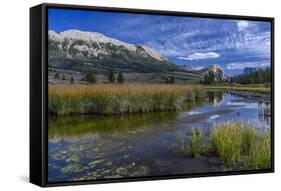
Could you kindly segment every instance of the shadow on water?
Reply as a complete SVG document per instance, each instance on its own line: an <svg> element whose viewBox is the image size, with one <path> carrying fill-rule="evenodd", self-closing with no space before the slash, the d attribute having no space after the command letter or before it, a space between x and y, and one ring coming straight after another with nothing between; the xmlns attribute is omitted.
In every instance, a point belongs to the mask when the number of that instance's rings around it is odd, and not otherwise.
<svg viewBox="0 0 281 191"><path fill-rule="evenodd" d="M159 113L154 113L144 114L140 113L127 115L103 116L92 116L88 115L84 116L77 116L55 117L49 117L49 140L61 138L62 139L67 139L72 137L76 137L80 135L88 134L105 135L112 135L115 133L126 133L132 131L145 131L145 129L149 129L152 127L161 127L161 125L174 119L177 117L178 113L174 112L161 112Z"/></svg>
<svg viewBox="0 0 281 191"><path fill-rule="evenodd" d="M131 131L145 131L145 129L149 130L153 127L154 132L158 128L162 128L161 125L172 121L176 119L179 113L180 112L151 112L147 113L139 113L119 115L84 115L62 116L48 116L48 136L49 140L61 138L66 139L72 137L76 137L80 135L91 133L91 134L104 135L111 135L115 133L125 133ZM185 105L185 111L189 111L195 108L201 107L205 103L201 100L197 100L196 102L190 103Z"/></svg>

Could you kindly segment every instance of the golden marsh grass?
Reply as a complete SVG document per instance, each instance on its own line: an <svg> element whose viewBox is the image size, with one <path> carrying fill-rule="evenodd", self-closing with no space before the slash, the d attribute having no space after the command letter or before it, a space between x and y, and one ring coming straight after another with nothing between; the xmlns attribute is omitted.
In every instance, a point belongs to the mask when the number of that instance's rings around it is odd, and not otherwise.
<svg viewBox="0 0 281 191"><path fill-rule="evenodd" d="M186 102L190 102L200 98L202 93L201 86L191 85L177 85L155 84L97 84L93 85L49 85L48 90L48 100L49 112L57 115L80 114L116 114L140 112L163 111L175 111L183 109Z"/></svg>

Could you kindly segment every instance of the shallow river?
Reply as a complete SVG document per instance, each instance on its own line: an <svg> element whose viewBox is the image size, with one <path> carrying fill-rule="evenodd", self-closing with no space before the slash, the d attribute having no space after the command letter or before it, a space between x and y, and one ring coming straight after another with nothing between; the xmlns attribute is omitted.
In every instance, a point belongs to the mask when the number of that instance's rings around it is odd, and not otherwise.
<svg viewBox="0 0 281 191"><path fill-rule="evenodd" d="M224 121L241 121L250 123L257 128L261 132L270 128L270 115L263 113L270 110L270 100L266 97L261 97L257 95L250 96L246 94L227 93L220 91L218 92L207 92L207 100L203 103L195 103L185 111L179 112L166 112L128 115L120 116L93 116L49 117L48 140L48 178L49 182L56 181L87 180L128 177L149 176L162 176L176 174L187 174L207 172L214 172L223 170L221 161L215 156L211 156L204 155L197 159L193 159L187 151L183 153L176 152L174 148L179 137L187 133L194 128L202 129L206 136L214 124Z"/></svg>

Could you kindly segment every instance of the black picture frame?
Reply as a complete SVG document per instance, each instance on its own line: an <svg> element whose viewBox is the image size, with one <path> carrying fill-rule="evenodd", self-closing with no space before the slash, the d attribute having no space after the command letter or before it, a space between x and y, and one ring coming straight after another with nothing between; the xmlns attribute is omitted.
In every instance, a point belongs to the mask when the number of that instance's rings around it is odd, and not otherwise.
<svg viewBox="0 0 281 191"><path fill-rule="evenodd" d="M197 13L153 10L135 9L108 7L85 6L75 5L50 4L41 4L34 7L30 8L30 182L39 186L46 187L56 186L75 185L103 183L123 182L171 179L180 178L190 178L212 176L239 175L244 174L269 173L274 172L274 18L266 17L232 15ZM272 79L271 88L271 114L271 168L262 170L248 170L238 171L216 172L180 175L175 175L152 177L110 179L104 180L77 181L73 182L56 182L52 183L48 182L47 172L48 134L48 98L48 70L47 66L48 60L47 54L48 38L48 17L47 12L48 8L65 9L70 9L89 10L111 12L134 13L140 14L182 16L206 18L231 19L239 20L262 21L266 21L271 23L271 81Z"/></svg>

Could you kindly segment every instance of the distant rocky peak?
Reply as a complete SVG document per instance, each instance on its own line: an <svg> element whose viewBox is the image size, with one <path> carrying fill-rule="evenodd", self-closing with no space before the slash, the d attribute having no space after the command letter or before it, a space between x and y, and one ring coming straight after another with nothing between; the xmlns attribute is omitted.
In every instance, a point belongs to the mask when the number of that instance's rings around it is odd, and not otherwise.
<svg viewBox="0 0 281 191"><path fill-rule="evenodd" d="M213 72L217 78L221 79L225 79L226 77L225 73L222 67L218 64L213 64L209 65L197 71L200 73L204 75L210 73L208 72Z"/></svg>

